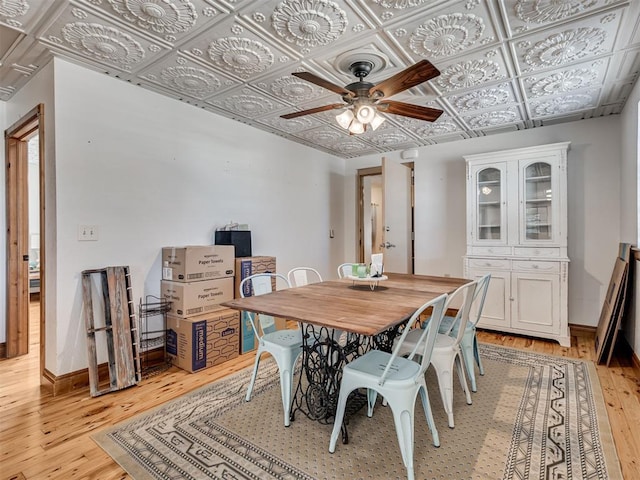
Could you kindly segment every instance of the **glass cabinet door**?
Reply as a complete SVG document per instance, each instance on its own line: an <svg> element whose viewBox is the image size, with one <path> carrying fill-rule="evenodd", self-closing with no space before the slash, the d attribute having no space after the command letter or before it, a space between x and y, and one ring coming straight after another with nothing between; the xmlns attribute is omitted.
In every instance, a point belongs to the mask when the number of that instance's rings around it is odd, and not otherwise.
<svg viewBox="0 0 640 480"><path fill-rule="evenodd" d="M537 162L529 165L525 168L524 175L524 239L530 241L545 241L553 239L553 201L554 197L552 177L552 165L545 162Z"/></svg>
<svg viewBox="0 0 640 480"><path fill-rule="evenodd" d="M494 167L487 167L476 172L477 207L476 216L477 240L490 240L499 241L505 239L506 229L503 223L504 214L503 210L504 206L502 197L503 193L504 181L502 170Z"/></svg>

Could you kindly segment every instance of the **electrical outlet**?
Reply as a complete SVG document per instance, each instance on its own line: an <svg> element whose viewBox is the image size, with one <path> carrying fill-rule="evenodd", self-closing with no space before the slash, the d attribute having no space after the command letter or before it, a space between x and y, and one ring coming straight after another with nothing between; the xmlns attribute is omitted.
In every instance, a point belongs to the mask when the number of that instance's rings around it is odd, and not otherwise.
<svg viewBox="0 0 640 480"><path fill-rule="evenodd" d="M98 225L78 225L78 241L98 241Z"/></svg>

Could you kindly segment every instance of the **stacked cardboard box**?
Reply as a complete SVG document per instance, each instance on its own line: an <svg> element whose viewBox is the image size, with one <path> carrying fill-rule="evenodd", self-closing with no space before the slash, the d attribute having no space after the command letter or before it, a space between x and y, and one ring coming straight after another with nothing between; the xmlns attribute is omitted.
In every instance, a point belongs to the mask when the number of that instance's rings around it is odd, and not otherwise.
<svg viewBox="0 0 640 480"><path fill-rule="evenodd" d="M231 309L223 309L210 313L194 317L184 318L172 315L167 315L167 352L172 359L173 364L188 371L193 372L219 364L238 356L239 334L239 312Z"/></svg>
<svg viewBox="0 0 640 480"><path fill-rule="evenodd" d="M221 363L238 355L239 347L239 313L221 306L220 303L234 298L234 246L203 246L167 247L162 249L163 277L161 284L161 297L172 303L167 316L167 352L175 365L192 372Z"/></svg>
<svg viewBox="0 0 640 480"><path fill-rule="evenodd" d="M260 273L276 273L276 258L269 256L256 256L248 257L236 258L235 263L236 276L235 285L235 292L236 298L241 297L240 288L240 283L246 278L252 275ZM240 316L240 354L251 352L257 348L257 339L250 322L248 312L241 311ZM286 328L286 320L281 318L275 317L275 326L278 330ZM251 291L247 289L244 293L245 296L251 296ZM275 279L272 284L272 287L275 291Z"/></svg>

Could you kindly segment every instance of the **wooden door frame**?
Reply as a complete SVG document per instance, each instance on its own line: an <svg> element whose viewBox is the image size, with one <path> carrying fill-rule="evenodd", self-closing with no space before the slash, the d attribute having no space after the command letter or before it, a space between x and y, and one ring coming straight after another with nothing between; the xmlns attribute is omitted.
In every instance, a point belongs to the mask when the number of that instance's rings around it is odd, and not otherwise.
<svg viewBox="0 0 640 480"><path fill-rule="evenodd" d="M362 168L357 170L356 203L357 220L356 235L356 250L358 253L358 262L365 262L364 255L364 234L363 229L364 207L363 199L364 197L364 178L368 176L382 175L382 166ZM411 273L415 273L415 241L414 237L415 231L415 195L414 178L413 174L415 165L414 162L403 162L404 165L411 169L411 190L410 194L411 222L411 260L410 258Z"/></svg>
<svg viewBox="0 0 640 480"><path fill-rule="evenodd" d="M364 234L363 230L364 208L364 179L368 176L382 175L382 166L372 167L357 169L357 196L356 200L357 204L356 243L356 249L358 257L356 261L361 263L365 262L364 255Z"/></svg>
<svg viewBox="0 0 640 480"><path fill-rule="evenodd" d="M45 143L44 130L44 104L39 104L5 131L6 212L7 224L7 247L6 344L6 357L12 357L28 353L29 341L29 280L28 267L25 263L28 259L29 246L28 235L28 198L27 179L28 169L27 142L36 132L39 137L39 176L40 274L40 374L44 371L45 357L45 301L46 297L45 266L45 170L44 147Z"/></svg>

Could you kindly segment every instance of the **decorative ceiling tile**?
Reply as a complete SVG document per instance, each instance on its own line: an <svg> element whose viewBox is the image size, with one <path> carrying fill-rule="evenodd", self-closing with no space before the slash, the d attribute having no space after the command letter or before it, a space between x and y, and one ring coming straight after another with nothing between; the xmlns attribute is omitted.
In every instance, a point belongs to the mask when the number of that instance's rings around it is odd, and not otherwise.
<svg viewBox="0 0 640 480"><path fill-rule="evenodd" d="M348 132L339 130L336 128L329 126L323 126L318 128L306 131L295 133L296 136L312 142L321 144L327 146L329 146L337 142L342 141L349 136Z"/></svg>
<svg viewBox="0 0 640 480"><path fill-rule="evenodd" d="M558 69L529 76L523 77L522 82L525 94L529 99L552 95L565 94L583 89L601 85L607 70L608 59L599 59L594 61Z"/></svg>
<svg viewBox="0 0 640 480"><path fill-rule="evenodd" d="M284 119L280 117L271 117L259 120L259 122L286 133L294 133L318 127L323 125L322 122L313 116L304 116L291 119Z"/></svg>
<svg viewBox="0 0 640 480"><path fill-rule="evenodd" d="M416 60L425 58L436 64L444 59L470 53L474 50L481 49L498 42L499 36L488 8L488 2L470 1L472 2L451 2L451 6L434 12L430 10L423 10L407 19L387 27L391 38L409 55Z"/></svg>
<svg viewBox="0 0 640 480"><path fill-rule="evenodd" d="M24 33L26 28L35 23L51 5L49 0L5 0L0 3L0 25L4 25L10 28Z"/></svg>
<svg viewBox="0 0 640 480"><path fill-rule="evenodd" d="M516 66L522 74L544 69L562 67L602 55L611 53L622 16L623 9L616 9L576 21L569 26L561 25L558 29L550 30L545 30L522 37L512 43L517 61Z"/></svg>
<svg viewBox="0 0 640 480"><path fill-rule="evenodd" d="M209 100L206 103L218 108L246 118L250 120L270 114L274 114L288 108L286 104L264 94L258 90L248 87L243 87L240 89L235 89L215 97L215 99Z"/></svg>
<svg viewBox="0 0 640 480"><path fill-rule="evenodd" d="M503 81L508 78L509 70L507 66L508 62L503 49L489 49L491 50L482 51L451 63L438 65L441 74L430 82L443 93L448 93L477 88L488 83Z"/></svg>
<svg viewBox="0 0 640 480"><path fill-rule="evenodd" d="M511 83L502 83L494 86L483 88L458 95L454 95L445 97L455 110L461 113L466 113L480 110L493 109L499 106L518 103Z"/></svg>
<svg viewBox="0 0 640 480"><path fill-rule="evenodd" d="M124 72L131 72L135 69L140 68L169 50L165 45L148 40L145 36L133 33L126 28L109 24L88 9L70 4L57 19L48 26L39 39L55 52L70 54L88 62L114 67Z"/></svg>
<svg viewBox="0 0 640 480"><path fill-rule="evenodd" d="M546 117L548 116L563 115L572 112L589 109L596 107L598 98L599 90L593 90L591 91L581 92L562 95L550 98L532 100L529 105L532 118Z"/></svg>
<svg viewBox="0 0 640 480"><path fill-rule="evenodd" d="M501 7L505 13L506 25L510 32L514 35L522 34L557 23L564 23L583 15L597 11L615 4L624 4L624 0L549 0L541 1L519 0L501 0Z"/></svg>
<svg viewBox="0 0 640 480"><path fill-rule="evenodd" d="M199 64L179 53L173 53L138 74L138 78L157 84L174 92L178 95L186 95L198 99L205 99L213 95L241 85L239 81L230 77Z"/></svg>
<svg viewBox="0 0 640 480"><path fill-rule="evenodd" d="M188 44L183 45L180 49L183 53L211 66L216 69L246 81L279 68L292 64L296 59L278 46L271 44L266 40L252 31L234 17L229 16L212 30L208 30L190 40Z"/></svg>
<svg viewBox="0 0 640 480"><path fill-rule="evenodd" d="M520 110L514 106L507 107L462 117L466 124L473 130L479 130L520 122L523 120Z"/></svg>

